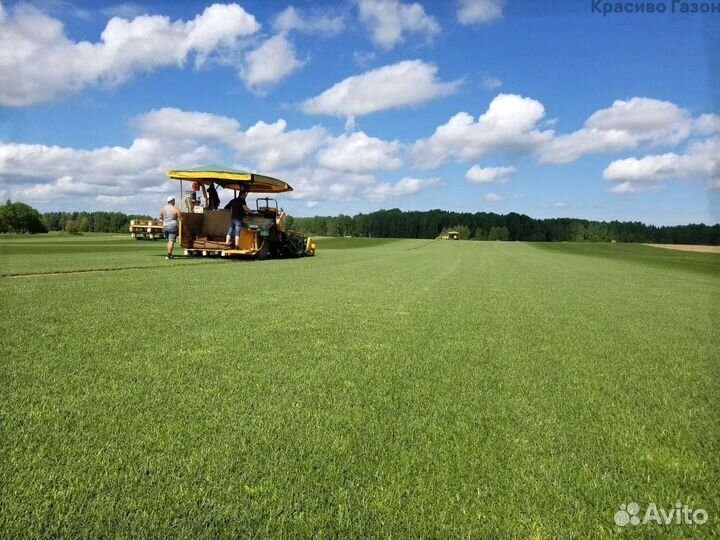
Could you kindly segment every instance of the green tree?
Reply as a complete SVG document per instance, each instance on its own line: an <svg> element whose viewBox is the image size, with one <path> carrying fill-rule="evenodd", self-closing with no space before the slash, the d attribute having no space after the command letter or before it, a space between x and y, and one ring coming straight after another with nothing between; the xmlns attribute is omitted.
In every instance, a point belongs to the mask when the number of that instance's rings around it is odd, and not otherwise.
<svg viewBox="0 0 720 540"><path fill-rule="evenodd" d="M326 231L327 236L331 236L335 237L340 235L339 232L338 222L337 219L330 219L329 221L328 219Z"/></svg>
<svg viewBox="0 0 720 540"><path fill-rule="evenodd" d="M48 230L41 216L37 210L23 203L12 203L9 199L4 206L0 207L0 232L28 233L32 234L39 233L46 233Z"/></svg>
<svg viewBox="0 0 720 540"><path fill-rule="evenodd" d="M66 220L64 227L65 232L72 235L80 235L81 233L80 226L80 222L77 220Z"/></svg>
<svg viewBox="0 0 720 540"><path fill-rule="evenodd" d="M577 221L573 221L569 226L570 240L576 242L581 242L585 240L586 232L585 226L581 222Z"/></svg>
<svg viewBox="0 0 720 540"><path fill-rule="evenodd" d="M509 240L510 233L507 227L504 226L500 227L492 227L489 232L488 236L488 240L492 240L505 241Z"/></svg>
<svg viewBox="0 0 720 540"><path fill-rule="evenodd" d="M486 240L488 239L488 235L486 231L481 227L477 227L474 234L473 239L476 240Z"/></svg>

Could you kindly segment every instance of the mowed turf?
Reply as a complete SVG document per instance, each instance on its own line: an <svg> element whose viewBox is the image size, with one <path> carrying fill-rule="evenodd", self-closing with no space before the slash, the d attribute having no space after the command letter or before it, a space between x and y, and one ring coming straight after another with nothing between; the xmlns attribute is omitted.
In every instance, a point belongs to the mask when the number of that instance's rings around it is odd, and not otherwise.
<svg viewBox="0 0 720 540"><path fill-rule="evenodd" d="M613 538L711 538L720 535L719 317L720 257L710 254L676 253L643 246L319 239L317 258L258 262L163 260L163 244L112 238L6 240L0 249L0 273L15 274L121 267L125 270L1 278L0 538ZM624 502L672 509L677 501L709 512L706 525L616 526L612 518Z"/></svg>

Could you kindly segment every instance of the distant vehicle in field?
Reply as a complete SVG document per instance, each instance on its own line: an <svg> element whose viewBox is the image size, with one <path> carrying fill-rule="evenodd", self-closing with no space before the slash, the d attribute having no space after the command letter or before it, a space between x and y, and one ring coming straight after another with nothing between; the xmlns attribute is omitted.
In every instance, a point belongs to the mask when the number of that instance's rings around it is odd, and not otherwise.
<svg viewBox="0 0 720 540"><path fill-rule="evenodd" d="M446 240L459 240L459 232L455 231L448 231L446 234L441 237L441 239Z"/></svg>
<svg viewBox="0 0 720 540"><path fill-rule="evenodd" d="M158 239L164 239L165 235L163 231L163 224L158 220L131 220L129 227L129 231L132 238L139 239L149 239L153 240Z"/></svg>
<svg viewBox="0 0 720 540"><path fill-rule="evenodd" d="M233 192L233 200L239 192L271 194L292 191L292 186L282 181L268 176L220 167L204 167L184 170L172 170L167 173L171 179L180 181L182 207L179 229L179 242L186 255L236 257L263 259L270 257L299 257L315 255L315 245L311 237L306 237L301 233L287 229L285 212L279 208L276 199L268 197L256 199L256 210L243 217L238 246L228 246L224 240L231 222L231 211L219 209L214 191L216 186ZM192 182L192 190L183 192L183 184L186 180ZM199 193L200 189L204 196L201 204Z"/></svg>

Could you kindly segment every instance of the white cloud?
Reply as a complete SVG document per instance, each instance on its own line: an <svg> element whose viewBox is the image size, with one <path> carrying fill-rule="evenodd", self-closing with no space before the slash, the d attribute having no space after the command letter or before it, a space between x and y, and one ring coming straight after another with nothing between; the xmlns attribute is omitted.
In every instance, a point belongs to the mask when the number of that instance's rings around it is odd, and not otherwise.
<svg viewBox="0 0 720 540"><path fill-rule="evenodd" d="M543 105L535 100L515 95L500 94L491 102L487 112L477 119L465 112L458 113L445 124L438 127L431 137L417 141L411 150L416 166L423 168L435 168L447 159L462 161L474 160L493 152L532 151L540 164L563 164L572 162L585 155L618 152L636 148L644 143L652 146L665 145L677 145L693 133L710 134L719 130L720 118L716 115L709 114L693 119L689 112L670 102L638 97L615 101L611 107L597 111L586 120L584 127L572 133L557 136L552 129L542 131L540 126L547 126L549 122L542 122L545 112Z"/></svg>
<svg viewBox="0 0 720 540"><path fill-rule="evenodd" d="M365 193L367 197L373 200L380 201L417 194L427 188L439 186L440 182L438 178L424 179L407 177L394 184L386 183L381 183L368 187Z"/></svg>
<svg viewBox="0 0 720 540"><path fill-rule="evenodd" d="M308 159L328 138L327 130L317 125L307 129L288 130L286 121L282 118L272 123L260 121L243 131L237 121L228 117L206 113L185 111L173 108L164 108L159 110L154 110L133 119L132 123L139 128L145 136L166 139L201 141L215 141L233 149L243 159L251 159L257 168L264 171L299 165Z"/></svg>
<svg viewBox="0 0 720 540"><path fill-rule="evenodd" d="M132 2L126 2L109 6L100 10L103 15L110 17L118 17L127 19L131 19L146 13L147 8L138 3Z"/></svg>
<svg viewBox="0 0 720 540"><path fill-rule="evenodd" d="M668 153L660 155L651 155L640 158L631 158L613 161L603 172L603 177L608 180L630 182L646 182L650 183L675 179L695 179L707 181L711 183L720 178L720 137L708 140L692 143L684 154Z"/></svg>
<svg viewBox="0 0 720 540"><path fill-rule="evenodd" d="M247 168L270 173L284 167L293 167L310 161L317 150L327 139L327 131L318 125L308 129L289 130L285 121L281 119L273 123L258 122L243 132L236 120L219 115L166 108L135 117L131 123L141 132L129 147L105 147L89 150L53 146L10 143L0 143L0 186L8 185L14 198L57 207L61 201L83 200L77 204L91 209L99 200L98 196L118 196L136 192L134 209L156 198L151 194L175 188L167 185L166 171L172 168L193 167L210 163L228 162L228 156L234 155L252 162Z"/></svg>
<svg viewBox="0 0 720 540"><path fill-rule="evenodd" d="M491 203L496 203L504 201L504 197L501 196L493 193L487 193L483 198L486 202Z"/></svg>
<svg viewBox="0 0 720 540"><path fill-rule="evenodd" d="M260 121L238 135L232 145L240 156L247 157L253 159L259 170L265 171L298 165L306 161L324 142L327 137L327 131L322 126L316 126L306 129L287 130L287 122L281 119L271 124Z"/></svg>
<svg viewBox="0 0 720 540"><path fill-rule="evenodd" d="M0 182L7 183L12 197L26 202L44 204L58 209L65 202L72 208L93 208L101 196L125 196L131 192L136 208L148 204L148 188L159 188L168 184L164 173L170 168L190 166L214 161L215 154L210 148L185 141L163 141L141 137L134 140L130 147L103 147L92 150L84 150L54 146L7 143L0 143Z"/></svg>
<svg viewBox="0 0 720 540"><path fill-rule="evenodd" d="M301 67L305 63L298 59L292 45L284 34L278 34L263 42L260 46L246 54L244 59L245 63L240 72L242 78L248 87L262 93L288 76Z"/></svg>
<svg viewBox="0 0 720 540"><path fill-rule="evenodd" d="M324 167L335 170L357 173L367 173L379 170L395 170L401 167L403 163L402 159L398 156L402 149L402 145L397 141L385 141L367 135L363 132L357 132L349 135L343 135L335 138L324 148L318 154L317 159L319 164Z"/></svg>
<svg viewBox="0 0 720 540"><path fill-rule="evenodd" d="M133 119L131 123L142 132L148 135L161 138L203 140L214 140L230 142L237 136L240 126L236 120L224 116L206 113L185 111L175 108L166 107L158 110L152 110Z"/></svg>
<svg viewBox="0 0 720 540"><path fill-rule="evenodd" d="M279 33L295 31L307 34L319 34L329 36L333 36L339 34L344 29L345 25L343 17L339 16L333 17L322 14L318 14L306 15L295 8L291 5L278 14L273 24L274 29Z"/></svg>
<svg viewBox="0 0 720 540"><path fill-rule="evenodd" d="M512 166L506 167L493 167L483 168L478 165L474 165L466 172L465 177L469 182L476 183L482 183L503 182L515 174L516 168Z"/></svg>
<svg viewBox="0 0 720 540"><path fill-rule="evenodd" d="M716 133L720 133L720 115L716 114L704 114L695 119L694 126L694 131L702 135L711 135Z"/></svg>
<svg viewBox="0 0 720 540"><path fill-rule="evenodd" d="M490 91L494 91L501 87L503 83L501 79L495 76L488 74L483 74L481 83L482 87Z"/></svg>
<svg viewBox="0 0 720 540"><path fill-rule="evenodd" d="M351 201L368 200L376 202L401 198L417 194L426 189L442 185L438 178L417 178L405 177L397 182L378 182L374 176L369 174L345 173L339 174L334 170L304 165L293 169L287 169L277 172L278 177L287 179L294 186L294 191L288 194L289 199L306 201L315 206L322 201Z"/></svg>
<svg viewBox="0 0 720 540"><path fill-rule="evenodd" d="M445 124L438 127L430 138L417 141L413 146L412 153L417 166L431 168L436 167L449 158L465 161L475 160L491 152L509 152L533 149L551 140L553 136L552 131L538 131L538 123L544 117L545 111L541 103L533 99L511 94L500 94L492 100L486 112L475 120L473 116L465 112L458 113Z"/></svg>
<svg viewBox="0 0 720 540"><path fill-rule="evenodd" d="M158 161L157 154L164 149L159 141L145 138L137 138L130 147L104 147L92 150L79 150L65 147L14 143L0 144L0 175L9 179L35 179L51 177L59 178L78 177L91 177L95 179L105 178L105 183L113 183L112 177L132 176L155 167Z"/></svg>
<svg viewBox="0 0 720 540"><path fill-rule="evenodd" d="M646 98L635 97L626 101L616 100L611 107L597 111L587 119L582 129L570 134L558 136L540 149L538 156L540 163L570 163L585 155L621 151L636 148L640 143L647 142L654 146L663 145L675 145L686 139L693 130L693 120L687 111L670 102ZM699 125L706 128L711 121L703 118Z"/></svg>
<svg viewBox="0 0 720 540"><path fill-rule="evenodd" d="M565 202L559 201L552 204L553 209L554 208L558 208L557 209L566 207L567 205Z"/></svg>
<svg viewBox="0 0 720 540"><path fill-rule="evenodd" d="M340 174L333 170L304 164L298 167L273 171L278 178L287 178L295 190L287 195L292 199L319 202L323 201L356 200L362 198L366 189L377 182L372 175L364 174L346 173Z"/></svg>
<svg viewBox="0 0 720 540"><path fill-rule="evenodd" d="M357 0L360 21L371 31L371 39L378 46L386 50L392 49L399 43L404 41L406 33L414 33L424 35L426 39L431 39L441 31L440 26L434 18L428 15L419 3L406 4L396 0Z"/></svg>
<svg viewBox="0 0 720 540"><path fill-rule="evenodd" d="M168 17L142 15L130 20L116 17L108 22L98 42L73 42L66 36L62 23L27 4L19 4L9 12L0 12L0 49L4 54L0 55L0 106L24 106L52 101L97 84L120 85L137 73L172 65L180 66L194 53L196 62L201 64L208 55L237 46L239 38L256 33L260 27L254 17L236 4L214 4L190 21L171 21Z"/></svg>
<svg viewBox="0 0 720 540"><path fill-rule="evenodd" d="M173 168L187 168L212 163L228 163L243 170L256 170L285 179L295 188L287 198L307 202L310 208L322 201L378 201L414 195L425 189L440 184L438 179L405 178L395 183L379 182L370 172L375 169L396 170L402 163L403 145L396 141L383 141L360 132L332 137L320 126L291 130L283 119L270 123L260 121L243 130L237 120L219 115L164 107L133 118L131 124L139 133L130 146L103 147L87 150L64 147L0 142L0 193L47 209L113 208L127 212L152 212L168 193L176 193L178 184L167 180L166 171ZM352 152L358 153L367 164L353 162Z"/></svg>
<svg viewBox="0 0 720 540"><path fill-rule="evenodd" d="M628 181L617 184L610 189L608 191L612 193L623 194L631 194L653 192L661 190L661 186L649 184L639 185L638 185Z"/></svg>
<svg viewBox="0 0 720 540"><path fill-rule="evenodd" d="M638 143L637 139L625 131L613 129L609 130L587 129L583 128L571 134L558 136L550 141L540 149L538 159L540 163L566 164L575 161L584 155L613 152L631 149L636 147Z"/></svg>
<svg viewBox="0 0 720 540"><path fill-rule="evenodd" d="M627 101L619 100L615 101L611 107L598 111L591 115L585 123L586 128L601 130L618 130L626 132L638 140L650 140L654 145L665 144L675 145L686 139L691 132L692 124L690 114L685 110L670 102L647 98L635 97Z"/></svg>
<svg viewBox="0 0 720 540"><path fill-rule="evenodd" d="M355 64L359 67L363 69L367 68L371 63L375 61L377 54L373 51L353 51L353 60Z"/></svg>
<svg viewBox="0 0 720 540"><path fill-rule="evenodd" d="M348 77L317 96L302 102L301 109L308 114L318 114L342 117L361 116L388 109L415 106L455 92L461 82L443 82L437 79L437 67L418 60L410 60L374 69L355 76Z"/></svg>
<svg viewBox="0 0 720 540"><path fill-rule="evenodd" d="M505 3L505 0L459 0L459 8L457 12L457 19L461 24L488 23L496 20L502 17Z"/></svg>

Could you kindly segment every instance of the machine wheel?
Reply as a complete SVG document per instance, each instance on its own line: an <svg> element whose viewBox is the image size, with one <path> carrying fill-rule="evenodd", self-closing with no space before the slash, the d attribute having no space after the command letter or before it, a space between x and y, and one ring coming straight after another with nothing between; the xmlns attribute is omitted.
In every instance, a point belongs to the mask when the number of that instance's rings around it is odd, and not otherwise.
<svg viewBox="0 0 720 540"><path fill-rule="evenodd" d="M269 240L265 237L260 247L260 248L256 254L256 258L259 260L263 260L267 258L270 254L269 244Z"/></svg>

